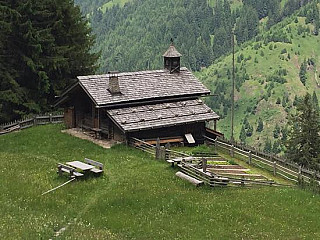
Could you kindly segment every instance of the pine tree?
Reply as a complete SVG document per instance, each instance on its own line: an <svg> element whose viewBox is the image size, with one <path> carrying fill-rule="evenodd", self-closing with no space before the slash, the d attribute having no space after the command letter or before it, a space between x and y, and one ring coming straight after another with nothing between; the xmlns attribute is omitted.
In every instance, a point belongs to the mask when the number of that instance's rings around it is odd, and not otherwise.
<svg viewBox="0 0 320 240"><path fill-rule="evenodd" d="M274 141L272 148L272 153L277 154L279 154L281 151L280 141L279 140L275 140L277 141Z"/></svg>
<svg viewBox="0 0 320 240"><path fill-rule="evenodd" d="M311 94L307 93L303 100L303 102L298 104L297 109L297 114L290 119L289 128L290 130L288 136L287 144L287 149L286 153L288 158L289 159L298 163L304 166L313 167L317 164L319 160L320 148L320 138L319 131L320 133L319 113L312 102Z"/></svg>
<svg viewBox="0 0 320 240"><path fill-rule="evenodd" d="M273 152L272 151L272 144L270 139L268 137L265 143L264 152L269 153Z"/></svg>
<svg viewBox="0 0 320 240"><path fill-rule="evenodd" d="M253 127L249 124L248 128L246 132L247 137L251 137L253 133Z"/></svg>
<svg viewBox="0 0 320 240"><path fill-rule="evenodd" d="M259 117L258 121L258 125L256 131L258 132L262 132L263 130L263 122L261 118Z"/></svg>
<svg viewBox="0 0 320 240"><path fill-rule="evenodd" d="M79 8L74 6L72 0L45 0L41 1L29 0L22 0L20 1L1 1L0 13L3 17L0 21L1 25L0 32L0 74L2 78L0 85L0 108L1 112L0 117L0 122L4 122L28 114L48 110L55 96L59 94L77 75L81 75L93 73L95 69L95 63L97 59L97 54L91 53L91 48L94 42L87 23L81 15Z"/></svg>
<svg viewBox="0 0 320 240"><path fill-rule="evenodd" d="M17 92L19 86L13 77L16 73L15 69L11 68L12 52L11 54L10 48L11 44L10 37L8 37L12 35L12 26L13 18L16 18L18 13L12 9L8 2L1 2L0 12L1 16L0 21L0 72L1 79L0 84L0 122L10 121L7 114L14 115L12 109L14 109L19 101L19 95Z"/></svg>
<svg viewBox="0 0 320 240"><path fill-rule="evenodd" d="M319 103L316 92L314 90L312 97L312 101L316 110L319 111L320 111Z"/></svg>
<svg viewBox="0 0 320 240"><path fill-rule="evenodd" d="M244 145L246 138L246 132L244 126L243 124L241 129L239 138L242 144L243 143Z"/></svg>
<svg viewBox="0 0 320 240"><path fill-rule="evenodd" d="M274 139L275 138L279 138L280 134L280 128L278 124L277 123L273 132Z"/></svg>
<svg viewBox="0 0 320 240"><path fill-rule="evenodd" d="M306 84L306 80L307 80L306 74L307 64L305 60L301 63L300 67L299 76L300 80L303 84L304 85Z"/></svg>

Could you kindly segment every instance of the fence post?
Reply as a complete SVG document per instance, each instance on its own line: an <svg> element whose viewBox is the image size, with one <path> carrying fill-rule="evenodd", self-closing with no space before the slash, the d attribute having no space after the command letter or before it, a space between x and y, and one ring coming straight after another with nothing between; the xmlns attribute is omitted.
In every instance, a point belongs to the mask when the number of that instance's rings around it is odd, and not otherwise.
<svg viewBox="0 0 320 240"><path fill-rule="evenodd" d="M156 149L155 156L156 154L155 158L158 159L160 158L160 138L157 138L156 145Z"/></svg>
<svg viewBox="0 0 320 240"><path fill-rule="evenodd" d="M232 143L230 150L230 156L233 157L234 157L234 146Z"/></svg>
<svg viewBox="0 0 320 240"><path fill-rule="evenodd" d="M49 117L49 122L52 123L52 114L50 112Z"/></svg>
<svg viewBox="0 0 320 240"><path fill-rule="evenodd" d="M36 116L34 116L33 119L33 125L36 125Z"/></svg>
<svg viewBox="0 0 320 240"><path fill-rule="evenodd" d="M302 169L301 165L299 165L298 172L298 183L301 184L302 182Z"/></svg>
<svg viewBox="0 0 320 240"><path fill-rule="evenodd" d="M161 160L165 160L166 156L165 157L166 153L166 150L164 146L160 146L159 155L159 159Z"/></svg>
<svg viewBox="0 0 320 240"><path fill-rule="evenodd" d="M273 164L273 174L275 177L276 173L276 161L274 161Z"/></svg>
<svg viewBox="0 0 320 240"><path fill-rule="evenodd" d="M249 151L249 155L248 158L249 156L248 164L251 165L252 157L252 153L253 152Z"/></svg>
<svg viewBox="0 0 320 240"><path fill-rule="evenodd" d="M214 146L215 150L214 151L216 155L217 153L217 137L214 141Z"/></svg>
<svg viewBox="0 0 320 240"><path fill-rule="evenodd" d="M202 158L202 163L203 171L205 174L207 167L207 160L208 159Z"/></svg>
<svg viewBox="0 0 320 240"><path fill-rule="evenodd" d="M165 146L165 160L171 159L170 158L170 143L167 143Z"/></svg>

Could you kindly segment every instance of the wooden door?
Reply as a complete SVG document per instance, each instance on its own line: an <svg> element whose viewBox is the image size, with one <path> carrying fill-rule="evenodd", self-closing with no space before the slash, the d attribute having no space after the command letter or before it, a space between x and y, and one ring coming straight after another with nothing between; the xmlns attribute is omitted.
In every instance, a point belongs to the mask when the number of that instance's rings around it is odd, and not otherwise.
<svg viewBox="0 0 320 240"><path fill-rule="evenodd" d="M74 128L75 126L75 114L74 107L67 107L69 108L65 108L64 115L64 121L67 128Z"/></svg>

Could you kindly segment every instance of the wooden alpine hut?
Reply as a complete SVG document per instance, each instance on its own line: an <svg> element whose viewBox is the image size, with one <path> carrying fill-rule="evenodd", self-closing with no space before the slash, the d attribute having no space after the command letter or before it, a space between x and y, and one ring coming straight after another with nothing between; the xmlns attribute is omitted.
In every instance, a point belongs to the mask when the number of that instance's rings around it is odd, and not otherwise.
<svg viewBox="0 0 320 240"><path fill-rule="evenodd" d="M169 48L164 54L164 69L158 70L131 72L110 72L106 74L77 77L77 82L66 90L59 98L55 105L64 106L65 123L68 128L88 128L102 134L105 138L120 141L126 141L131 137L142 139L163 139L178 138L183 139L187 143L200 143L204 141L205 128L208 121L214 121L214 127L219 116L208 107L199 97L211 94L209 90L185 67L180 67L180 59L181 55L172 43Z"/></svg>

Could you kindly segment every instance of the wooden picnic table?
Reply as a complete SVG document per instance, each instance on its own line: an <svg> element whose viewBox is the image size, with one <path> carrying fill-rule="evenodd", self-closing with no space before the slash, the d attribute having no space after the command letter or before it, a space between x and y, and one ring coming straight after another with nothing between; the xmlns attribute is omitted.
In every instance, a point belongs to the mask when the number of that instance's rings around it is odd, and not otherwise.
<svg viewBox="0 0 320 240"><path fill-rule="evenodd" d="M67 162L66 164L75 168L78 169L85 171L89 170L95 167L93 166L80 161L73 161L71 162Z"/></svg>

